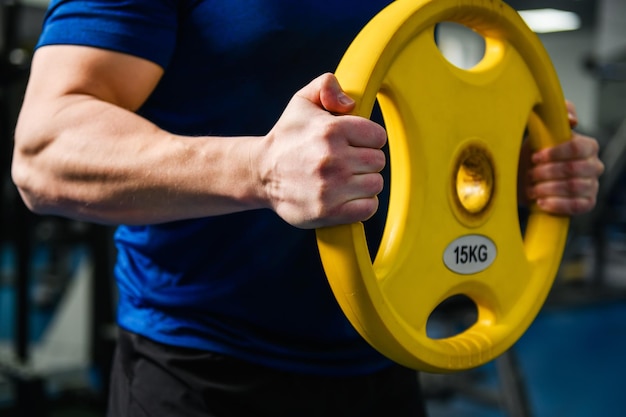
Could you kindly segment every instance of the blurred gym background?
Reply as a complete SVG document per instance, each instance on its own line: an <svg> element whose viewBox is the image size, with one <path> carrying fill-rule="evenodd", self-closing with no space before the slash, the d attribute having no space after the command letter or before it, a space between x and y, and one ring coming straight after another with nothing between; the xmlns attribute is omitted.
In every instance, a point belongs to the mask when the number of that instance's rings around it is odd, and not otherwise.
<svg viewBox="0 0 626 417"><path fill-rule="evenodd" d="M431 417L587 417L591 416L622 417L626 415L622 378L626 373L626 276L626 201L623 166L626 155L626 0L509 0L539 35L553 61L567 98L576 104L580 120L578 131L598 138L607 170L603 178L597 210L573 221L561 269L546 304L529 330L509 352L491 363L474 370L448 375L421 374ZM115 342L114 310L115 293L111 278L112 253L110 228L52 217L33 216L24 208L10 179L12 133L28 73L30 59L48 1L44 0L0 0L0 416L39 417L104 416L108 369ZM469 36L465 27L444 23L438 33L439 47L449 60L460 66L470 66L482 57L482 38ZM464 320L467 313L463 304L446 312L452 320Z"/></svg>

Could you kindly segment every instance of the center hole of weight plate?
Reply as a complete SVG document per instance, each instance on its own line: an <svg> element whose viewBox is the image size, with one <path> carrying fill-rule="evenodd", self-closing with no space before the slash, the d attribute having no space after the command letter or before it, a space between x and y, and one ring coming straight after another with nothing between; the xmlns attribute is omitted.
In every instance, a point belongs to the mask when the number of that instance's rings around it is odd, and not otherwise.
<svg viewBox="0 0 626 417"><path fill-rule="evenodd" d="M455 188L457 200L461 208L471 215L475 215L484 211L489 205L493 196L494 186L494 170L490 155L485 148L478 146L469 146L460 154L456 165Z"/></svg>

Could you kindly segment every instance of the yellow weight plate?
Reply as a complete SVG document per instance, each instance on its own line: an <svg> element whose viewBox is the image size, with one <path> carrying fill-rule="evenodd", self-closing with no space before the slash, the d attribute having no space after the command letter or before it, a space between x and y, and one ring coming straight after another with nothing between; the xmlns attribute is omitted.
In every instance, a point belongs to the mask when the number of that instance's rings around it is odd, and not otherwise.
<svg viewBox="0 0 626 417"><path fill-rule="evenodd" d="M372 263L361 223L317 229L318 245L328 280L343 311L360 334L379 351L404 366L432 372L447 372L477 367L497 357L516 342L539 312L556 275L567 235L568 219L533 210L523 237L518 221L517 172L522 136L528 126L532 146L537 149L558 144L571 138L561 86L542 44L514 10L499 0L396 0L368 23L346 52L336 72L343 89L358 102L354 114L369 118L376 99L382 111L389 136L391 173L390 202L382 242ZM466 71L449 63L435 44L434 27L445 20L463 24L485 37L486 55L476 66ZM438 339L427 336L426 325L433 310L445 300L460 293L472 299L478 308L478 321L459 335Z"/></svg>

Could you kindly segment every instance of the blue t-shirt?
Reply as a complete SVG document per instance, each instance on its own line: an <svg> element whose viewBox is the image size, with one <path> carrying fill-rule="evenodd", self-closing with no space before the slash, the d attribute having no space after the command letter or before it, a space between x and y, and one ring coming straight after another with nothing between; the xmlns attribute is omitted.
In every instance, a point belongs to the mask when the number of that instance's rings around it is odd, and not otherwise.
<svg viewBox="0 0 626 417"><path fill-rule="evenodd" d="M319 259L314 231L299 230L289 225L268 209L157 225L120 226L115 234L118 256L115 272L119 290L118 322L124 328L163 343L208 350L288 371L337 375L350 375L377 371L391 362L372 349L354 330L341 311L331 291ZM139 113L162 128L178 134L227 136L232 135L264 135L270 130L295 92L323 72L333 72L355 34L390 0L102 0L86 1L52 0L38 46L57 44L79 44L114 50L149 59L165 69L164 76ZM382 214L365 225L375 240L382 228Z"/></svg>

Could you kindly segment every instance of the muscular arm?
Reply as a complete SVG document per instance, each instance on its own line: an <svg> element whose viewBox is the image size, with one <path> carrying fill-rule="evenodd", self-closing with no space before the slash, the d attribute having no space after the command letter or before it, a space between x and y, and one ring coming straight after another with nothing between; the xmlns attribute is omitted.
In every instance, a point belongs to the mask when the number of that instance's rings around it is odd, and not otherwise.
<svg viewBox="0 0 626 417"><path fill-rule="evenodd" d="M382 186L378 172L385 163L380 148L385 142L384 131L368 121L350 116L334 116L328 112L347 113L354 103L345 102L336 81L329 75L321 77L295 95L277 125L266 136L228 138L175 136L135 114L159 81L163 70L153 63L120 53L79 46L47 46L38 50L34 56L29 83L18 122L12 171L13 178L29 208L38 213L52 214L101 223L146 224L230 213L259 208L272 208L283 218L298 227L316 227L329 224L362 220L372 215L376 208L376 196Z"/></svg>
<svg viewBox="0 0 626 417"><path fill-rule="evenodd" d="M91 48L71 46L55 46L41 48L35 55L28 87L16 131L13 177L29 207L40 213L47 213L100 222L152 223L259 207L261 203L250 183L246 151L254 139L242 138L236 142L182 138L164 131L133 113L142 105L162 75L162 70L153 63L123 54ZM226 160L230 166L229 177L217 174L226 170Z"/></svg>

